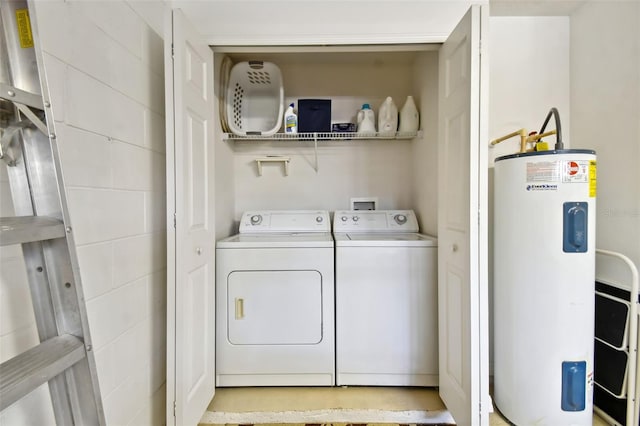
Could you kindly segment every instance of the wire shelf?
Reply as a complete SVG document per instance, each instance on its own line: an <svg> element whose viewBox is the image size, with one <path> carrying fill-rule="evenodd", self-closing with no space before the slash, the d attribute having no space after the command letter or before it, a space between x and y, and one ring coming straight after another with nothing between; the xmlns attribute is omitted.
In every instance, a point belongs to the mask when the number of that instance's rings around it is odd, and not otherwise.
<svg viewBox="0 0 640 426"><path fill-rule="evenodd" d="M339 132L317 133L297 133L293 134L285 133L277 133L273 135L238 135L231 133L225 133L223 136L225 140L242 141L316 141L338 141L361 140L407 140L422 136L422 131L416 132L397 132L393 135L383 134L379 132L363 133L347 133Z"/></svg>

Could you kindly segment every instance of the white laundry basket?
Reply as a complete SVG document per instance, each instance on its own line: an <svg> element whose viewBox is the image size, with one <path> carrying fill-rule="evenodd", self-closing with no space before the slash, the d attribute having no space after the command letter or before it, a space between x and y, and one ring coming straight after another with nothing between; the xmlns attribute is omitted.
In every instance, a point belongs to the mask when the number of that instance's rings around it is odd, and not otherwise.
<svg viewBox="0 0 640 426"><path fill-rule="evenodd" d="M259 61L249 61L235 64L231 71L228 84L226 100L226 110L229 129L236 135L274 135L279 129L282 123L284 95L282 76L280 69L274 63Z"/></svg>

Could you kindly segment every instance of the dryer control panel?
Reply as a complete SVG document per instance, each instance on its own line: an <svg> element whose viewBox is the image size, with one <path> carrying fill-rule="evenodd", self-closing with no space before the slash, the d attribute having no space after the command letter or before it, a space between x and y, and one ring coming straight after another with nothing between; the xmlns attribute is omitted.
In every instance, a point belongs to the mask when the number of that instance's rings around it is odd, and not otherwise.
<svg viewBox="0 0 640 426"><path fill-rule="evenodd" d="M355 210L346 210L334 212L333 227L334 232L419 232L419 227L415 213L411 210L377 210L373 211Z"/></svg>
<svg viewBox="0 0 640 426"><path fill-rule="evenodd" d="M331 232L331 223L328 211L248 211L243 213L239 227L239 233L270 233L315 232Z"/></svg>

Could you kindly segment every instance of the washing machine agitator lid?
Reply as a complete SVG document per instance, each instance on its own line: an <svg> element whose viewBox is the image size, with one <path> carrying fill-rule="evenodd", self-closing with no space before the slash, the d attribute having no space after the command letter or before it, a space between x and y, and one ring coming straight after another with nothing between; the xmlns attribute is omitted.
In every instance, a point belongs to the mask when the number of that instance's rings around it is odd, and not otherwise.
<svg viewBox="0 0 640 426"><path fill-rule="evenodd" d="M370 233L350 233L335 233L334 237L337 247L410 247L437 247L437 238L428 235L416 233L384 233L380 232Z"/></svg>

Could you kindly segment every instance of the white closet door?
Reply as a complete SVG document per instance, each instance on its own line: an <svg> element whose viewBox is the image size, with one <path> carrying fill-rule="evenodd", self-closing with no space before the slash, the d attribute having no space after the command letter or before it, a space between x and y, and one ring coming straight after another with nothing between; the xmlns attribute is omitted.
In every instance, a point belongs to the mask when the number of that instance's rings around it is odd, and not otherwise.
<svg viewBox="0 0 640 426"><path fill-rule="evenodd" d="M166 22L165 49L167 148L168 283L167 310L168 319L167 336L167 425L196 425L213 397L215 390L215 257L213 176L214 168L213 130L214 104L213 77L213 53L194 31L180 10L173 10L172 22Z"/></svg>
<svg viewBox="0 0 640 426"><path fill-rule="evenodd" d="M481 95L485 94L482 81L488 81L480 55L481 21L482 8L473 5L441 48L439 60L440 73L439 92L439 160L438 181L440 198L438 203L439 337L439 367L440 395L458 425L488 425L488 378L488 334L485 303L487 298L486 257L486 203L487 191L486 138Z"/></svg>

